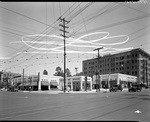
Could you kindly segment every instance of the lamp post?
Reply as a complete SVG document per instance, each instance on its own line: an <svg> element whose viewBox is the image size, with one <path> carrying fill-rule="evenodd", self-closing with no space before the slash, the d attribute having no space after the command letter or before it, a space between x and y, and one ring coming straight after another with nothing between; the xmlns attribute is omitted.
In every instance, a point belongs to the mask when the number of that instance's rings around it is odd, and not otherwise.
<svg viewBox="0 0 150 122"><path fill-rule="evenodd" d="M99 86L99 90L100 92L101 82L100 84L100 79L99 66L99 58L100 58L99 54L99 50L104 48L102 47L98 48L94 49L95 50L93 51L98 50L98 73L96 70L96 74L98 74L98 78ZM98 85L96 81L96 87ZM96 79L97 81L97 76ZM96 90L97 92L97 89Z"/></svg>

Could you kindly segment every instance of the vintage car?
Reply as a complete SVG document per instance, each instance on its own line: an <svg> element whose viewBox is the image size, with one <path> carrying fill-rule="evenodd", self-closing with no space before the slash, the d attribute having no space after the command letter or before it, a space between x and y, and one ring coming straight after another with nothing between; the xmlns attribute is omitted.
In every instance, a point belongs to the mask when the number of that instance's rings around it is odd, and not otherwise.
<svg viewBox="0 0 150 122"><path fill-rule="evenodd" d="M139 84L135 84L130 87L128 89L129 92L133 91L134 92L141 91L142 89L141 85Z"/></svg>
<svg viewBox="0 0 150 122"><path fill-rule="evenodd" d="M112 85L114 86L110 87L109 91L111 92L122 91L123 89L121 85Z"/></svg>

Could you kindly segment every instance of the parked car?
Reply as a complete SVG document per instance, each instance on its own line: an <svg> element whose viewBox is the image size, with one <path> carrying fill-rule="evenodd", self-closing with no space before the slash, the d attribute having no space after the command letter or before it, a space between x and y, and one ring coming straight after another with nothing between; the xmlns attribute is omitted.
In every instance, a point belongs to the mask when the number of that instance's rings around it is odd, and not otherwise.
<svg viewBox="0 0 150 122"><path fill-rule="evenodd" d="M129 92L133 91L134 92L141 91L142 89L141 85L137 84L135 84L130 87L128 89Z"/></svg>
<svg viewBox="0 0 150 122"><path fill-rule="evenodd" d="M18 89L14 87L10 87L7 91L16 92L18 92Z"/></svg>
<svg viewBox="0 0 150 122"><path fill-rule="evenodd" d="M109 91L111 92L122 91L123 89L121 85L112 85L114 86L110 87Z"/></svg>

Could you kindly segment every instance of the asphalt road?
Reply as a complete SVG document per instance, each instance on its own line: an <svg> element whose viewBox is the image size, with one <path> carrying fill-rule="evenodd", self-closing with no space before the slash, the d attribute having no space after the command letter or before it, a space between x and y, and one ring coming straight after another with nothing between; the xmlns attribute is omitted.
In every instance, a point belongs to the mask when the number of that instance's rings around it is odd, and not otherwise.
<svg viewBox="0 0 150 122"><path fill-rule="evenodd" d="M32 93L14 92L0 91L0 120L85 120L114 121L131 121L150 122L150 89L144 89L140 92L130 92L126 91L120 92L110 92L104 93L102 92L98 93L76 94L44 94Z"/></svg>

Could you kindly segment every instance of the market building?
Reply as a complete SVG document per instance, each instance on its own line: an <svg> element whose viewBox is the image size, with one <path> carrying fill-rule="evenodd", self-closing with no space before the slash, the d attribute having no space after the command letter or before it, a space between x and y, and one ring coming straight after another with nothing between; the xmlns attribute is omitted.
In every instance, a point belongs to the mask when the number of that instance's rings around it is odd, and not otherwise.
<svg viewBox="0 0 150 122"><path fill-rule="evenodd" d="M137 82L140 83L148 85L150 85L150 54L149 54L143 50L139 48L135 49L133 49L129 51L119 53L115 54L109 54L102 56L100 56L99 61L99 73L100 75L109 74L119 73L129 75L136 76L137 78ZM85 60L82 62L83 70L84 75L87 76L93 77L98 71L98 58L93 58L95 59L91 59Z"/></svg>
<svg viewBox="0 0 150 122"><path fill-rule="evenodd" d="M70 90L73 91L84 91L85 89L90 90L92 90L92 78L91 77L87 77L87 81L85 76L70 76L72 77L67 77L66 80L66 88L70 87ZM64 78L61 78L60 81L59 86L60 90L63 90L64 88Z"/></svg>
<svg viewBox="0 0 150 122"><path fill-rule="evenodd" d="M130 82L131 83L137 83L137 77L135 76L127 75L125 74L116 73L112 74L108 74L100 75L100 83L99 83L98 78L98 76L94 75L93 78L93 85L96 84L102 84L101 85L101 87L104 88L109 88L113 86L114 85L120 85L124 88L127 88Z"/></svg>

